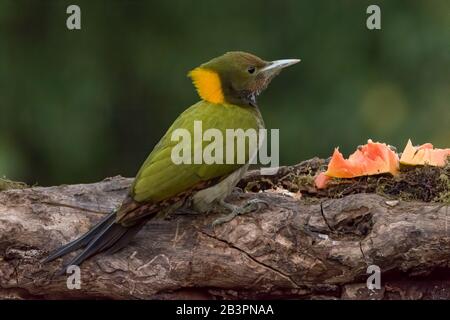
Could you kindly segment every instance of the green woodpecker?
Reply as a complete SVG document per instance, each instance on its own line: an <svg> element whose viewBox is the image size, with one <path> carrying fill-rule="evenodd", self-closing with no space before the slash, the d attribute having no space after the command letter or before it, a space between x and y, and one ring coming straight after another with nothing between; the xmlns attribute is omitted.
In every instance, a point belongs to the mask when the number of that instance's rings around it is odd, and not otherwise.
<svg viewBox="0 0 450 320"><path fill-rule="evenodd" d="M214 208L224 208L230 213L224 218L216 220L216 224L228 221L237 214L243 213L252 206L247 204L241 207L226 203L224 200L248 169L250 155L246 152L246 164L217 163L209 164L175 164L171 157L172 151L177 142L172 140L172 134L176 129L183 128L193 133L194 121L201 121L203 130L214 128L224 133L226 129L259 129L265 126L257 104L256 98L282 69L300 61L296 59L279 60L267 62L252 54L241 52L228 52L192 70L188 74L197 90L201 100L183 112L175 121L152 151L138 172L126 198L119 207L100 221L86 234L51 253L44 262L51 261L77 249L84 249L66 265L78 265L88 258L102 251L113 253L125 246L148 220L157 217L163 217L182 207L199 212L206 212Z"/></svg>

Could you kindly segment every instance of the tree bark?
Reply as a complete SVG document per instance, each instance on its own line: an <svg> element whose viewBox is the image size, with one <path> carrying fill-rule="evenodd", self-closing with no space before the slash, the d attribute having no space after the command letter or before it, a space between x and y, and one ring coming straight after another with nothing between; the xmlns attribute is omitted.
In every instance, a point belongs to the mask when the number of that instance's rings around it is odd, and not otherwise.
<svg viewBox="0 0 450 320"><path fill-rule="evenodd" d="M340 194L340 198L330 198L317 190L310 184L293 192L279 184L280 177L293 172L297 174L323 166L324 160L315 159L292 167L282 167L275 176L261 177L257 171L250 172L239 185L248 191L258 186L258 192L234 192L228 200L236 203L255 198L266 201L269 205L257 212L238 217L228 223L212 228L211 224L219 214L197 215L180 212L165 220L150 221L128 247L113 255L100 254L81 264L81 289L67 289L67 276L54 276L63 264L63 258L44 265L40 262L50 251L87 231L95 222L120 204L132 180L116 176L97 183L6 190L0 193L0 298L39 299L76 298L139 299L221 299L254 298L372 299L450 299L449 261L450 257L450 211L448 205L436 202L410 201L389 198L375 193ZM381 289L367 290L367 267L377 265L381 271ZM271 186L260 187L270 181Z"/></svg>

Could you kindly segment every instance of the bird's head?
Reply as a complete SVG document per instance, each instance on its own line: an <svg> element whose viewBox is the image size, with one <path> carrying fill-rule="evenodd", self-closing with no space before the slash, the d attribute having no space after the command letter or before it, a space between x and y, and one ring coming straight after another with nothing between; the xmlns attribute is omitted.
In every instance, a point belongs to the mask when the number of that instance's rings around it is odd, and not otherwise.
<svg viewBox="0 0 450 320"><path fill-rule="evenodd" d="M265 61L254 55L243 52L228 52L223 55L213 59L189 72L188 76L191 78L201 98L212 103L226 103L255 106L257 105L256 98L268 85L275 76L279 74L282 69L301 61L297 59L289 59L270 61Z"/></svg>

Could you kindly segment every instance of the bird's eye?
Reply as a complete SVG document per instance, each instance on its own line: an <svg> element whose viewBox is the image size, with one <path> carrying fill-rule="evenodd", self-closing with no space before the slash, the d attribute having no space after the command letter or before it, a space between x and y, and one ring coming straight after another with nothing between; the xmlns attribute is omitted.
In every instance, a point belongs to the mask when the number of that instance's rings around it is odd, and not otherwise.
<svg viewBox="0 0 450 320"><path fill-rule="evenodd" d="M256 68L254 66L250 66L252 67L249 67L247 71L249 72L247 73L253 74L255 72Z"/></svg>

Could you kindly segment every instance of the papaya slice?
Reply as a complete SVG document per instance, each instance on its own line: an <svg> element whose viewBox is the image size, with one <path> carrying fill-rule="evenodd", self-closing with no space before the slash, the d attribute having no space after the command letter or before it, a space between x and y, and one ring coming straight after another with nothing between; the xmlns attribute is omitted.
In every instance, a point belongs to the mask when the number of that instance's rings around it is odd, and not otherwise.
<svg viewBox="0 0 450 320"><path fill-rule="evenodd" d="M324 172L320 172L315 178L314 182L317 189L323 189L327 187L328 183L332 178L326 175L325 174Z"/></svg>
<svg viewBox="0 0 450 320"><path fill-rule="evenodd" d="M414 147L410 139L408 142L404 150L400 159L401 164L414 166L419 165L424 165L437 166L442 167L446 165L448 157L450 156L450 149L441 149L435 148L431 143L427 143L420 146Z"/></svg>
<svg viewBox="0 0 450 320"><path fill-rule="evenodd" d="M394 175L398 174L399 168L399 161L398 156L389 146L384 143L374 142L369 139L366 145L358 147L358 149L346 160L336 147L325 174L330 177L343 178L350 178L387 173Z"/></svg>
<svg viewBox="0 0 450 320"><path fill-rule="evenodd" d="M367 144L359 147L354 153L350 155L348 159L345 159L341 152L336 147L330 161L326 172L319 173L315 179L315 184L318 189L322 189L326 187L328 182L332 177L339 178L351 178L388 173L396 176L399 172L399 159L397 153L392 150L389 146L384 143L374 142L369 139Z"/></svg>

